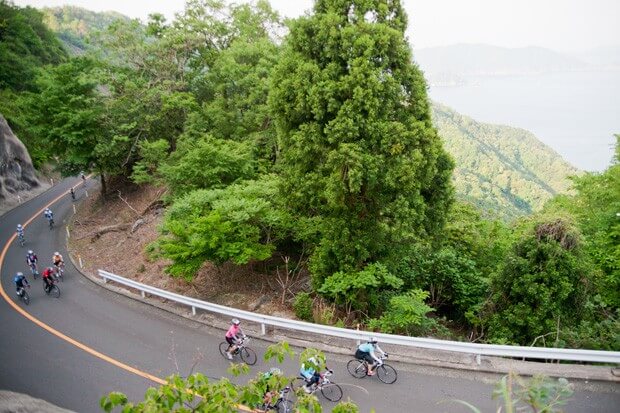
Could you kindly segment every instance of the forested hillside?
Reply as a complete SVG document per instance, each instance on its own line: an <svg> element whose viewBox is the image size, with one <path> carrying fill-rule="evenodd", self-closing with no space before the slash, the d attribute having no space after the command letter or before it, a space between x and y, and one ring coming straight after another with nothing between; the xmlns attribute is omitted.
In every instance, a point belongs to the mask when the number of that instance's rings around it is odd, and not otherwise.
<svg viewBox="0 0 620 413"><path fill-rule="evenodd" d="M83 8L72 6L64 6L60 7L43 8L44 17L44 21L47 26L58 35L59 39L64 43L67 50L73 54L79 54L84 52L87 48L91 47L90 40L90 36L97 33L105 30L113 23L118 20L128 22L129 18L119 13L111 11L107 12L94 12Z"/></svg>
<svg viewBox="0 0 620 413"><path fill-rule="evenodd" d="M423 74L415 64L404 34L408 19L399 1L359 0L318 0L312 13L284 24L267 2L228 5L218 2L189 2L185 11L169 24L156 15L145 27L136 21L117 21L102 33L99 46L105 53L89 53L50 64L34 77L31 91L16 93L12 115L18 116L41 161L52 162L66 176L86 169L100 176L102 204L118 188L156 186L166 210L157 241L150 245L144 259L165 259L167 275L190 281L207 266L216 270L226 265L257 268L273 280L282 303L293 306L299 318L394 333L505 343L619 349L618 299L620 224L615 211L620 211L619 159L603 174L586 174L574 179L574 194L554 197L547 207L508 224L487 215L507 218L538 209L546 198L567 187L563 180L572 170L523 131L480 124L438 106L434 120ZM467 202L454 195L453 176L463 196ZM9 6L16 17L23 11Z"/></svg>
<svg viewBox="0 0 620 413"><path fill-rule="evenodd" d="M512 219L540 210L547 201L557 194L566 193L571 185L570 176L576 175L578 171L562 159L558 154L538 140L534 135L522 129L506 126L481 123L460 114L443 105L435 103L433 107L433 119L444 141L446 148L455 160L454 183L458 197L475 205L487 215L504 219Z"/></svg>

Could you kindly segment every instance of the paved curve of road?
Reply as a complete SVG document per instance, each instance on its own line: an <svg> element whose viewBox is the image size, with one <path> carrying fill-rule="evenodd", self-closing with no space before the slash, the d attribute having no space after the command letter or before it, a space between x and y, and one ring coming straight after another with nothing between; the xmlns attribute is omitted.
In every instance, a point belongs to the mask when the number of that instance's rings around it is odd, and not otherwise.
<svg viewBox="0 0 620 413"><path fill-rule="evenodd" d="M59 300L44 295L40 279L32 280L25 262L26 249L33 249L38 255L41 267L49 262L54 251L58 250L66 257L64 225L72 213L70 196L66 195L52 206L58 227L50 231L40 213L25 230L27 245L23 248L14 242L8 248L0 273L2 286L10 298L33 317L74 340L113 359L160 378L176 373L187 376L191 368L215 379L226 376L228 364L219 354L217 347L223 336L223 332L111 292L98 286L79 274L68 260ZM0 389L22 392L78 412L99 412L98 400L110 391L123 391L133 401L141 400L146 389L157 383L118 367L51 333L20 314L4 300L0 298ZM374 407L378 413L405 412L469 412L466 408L451 401L458 399L473 403L486 412L495 411L495 402L491 400L492 384L499 376L393 363L399 373L398 381L392 385L385 385L374 379L355 380L346 371L346 356L328 355L329 364L335 371L334 381L343 385L344 395L359 404L363 413ZM577 390L566 412L619 412L620 390L618 384L598 383L577 383ZM0 217L0 251L11 237L17 224L25 222L79 180L73 177ZM16 300L12 279L16 271L24 271L32 285L30 306L25 306ZM255 339L252 344L259 354L259 363L252 369L253 373L268 368L260 357L268 343ZM298 366L292 361L287 361L281 366L286 374L295 375ZM319 397L327 411L333 405ZM78 198L84 196L83 189L78 189Z"/></svg>

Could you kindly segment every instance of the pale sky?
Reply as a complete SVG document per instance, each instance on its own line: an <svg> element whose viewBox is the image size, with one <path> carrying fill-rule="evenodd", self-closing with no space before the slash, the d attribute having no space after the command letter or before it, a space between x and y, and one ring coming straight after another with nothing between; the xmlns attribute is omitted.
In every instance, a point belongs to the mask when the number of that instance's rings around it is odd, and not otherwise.
<svg viewBox="0 0 620 413"><path fill-rule="evenodd" d="M540 46L562 51L577 51L620 44L620 0L402 0L409 17L408 37L413 47L418 48L447 45L457 43L483 43L508 47ZM149 13L159 12L171 20L175 13L183 10L185 0L14 0L14 4L40 7L70 4L96 11L114 10L131 17L145 20ZM296 17L311 9L314 0L270 0L273 7L286 17Z"/></svg>

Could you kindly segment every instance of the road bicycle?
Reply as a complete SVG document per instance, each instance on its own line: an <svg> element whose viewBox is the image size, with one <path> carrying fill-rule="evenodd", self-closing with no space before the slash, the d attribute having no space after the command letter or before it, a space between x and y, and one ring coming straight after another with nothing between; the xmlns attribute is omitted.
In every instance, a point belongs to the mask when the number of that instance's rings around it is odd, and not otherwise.
<svg viewBox="0 0 620 413"><path fill-rule="evenodd" d="M56 280L64 281L64 271L65 267L64 262L61 262L60 264L53 266L55 267L54 276Z"/></svg>
<svg viewBox="0 0 620 413"><path fill-rule="evenodd" d="M50 218L48 219L49 223L49 229L52 230L54 226L54 219L52 218Z"/></svg>
<svg viewBox="0 0 620 413"><path fill-rule="evenodd" d="M31 269L32 274L34 279L36 279L39 274L36 263L33 262L29 264L29 266Z"/></svg>
<svg viewBox="0 0 620 413"><path fill-rule="evenodd" d="M393 384L397 379L397 371L392 367L382 361L388 357L387 353L380 358L380 362L374 367L374 371L379 380L387 384ZM365 360L356 358L348 361L347 368L348 372L355 378L363 378L368 376L368 364Z"/></svg>
<svg viewBox="0 0 620 413"><path fill-rule="evenodd" d="M20 244L21 247L24 247L25 243L25 239L23 234L22 233L18 233L18 240Z"/></svg>
<svg viewBox="0 0 620 413"><path fill-rule="evenodd" d="M258 410L263 412L274 411L278 413L293 413L293 403L288 399L288 395L292 388L287 386L280 391L278 398L275 403L267 405L263 404L264 405L259 406Z"/></svg>
<svg viewBox="0 0 620 413"><path fill-rule="evenodd" d="M230 354L234 357L239 355L242 361L249 365L253 365L256 363L257 359L256 353L250 348L245 345L246 342L249 341L249 338L245 337L235 346L237 346L236 350L231 353ZM224 358L228 360L227 353L228 348L229 350L229 343L225 341L220 343L219 348L220 352Z"/></svg>
<svg viewBox="0 0 620 413"><path fill-rule="evenodd" d="M55 298L59 298L60 294L60 290L58 286L52 281L52 284L48 287L46 283L44 281L44 290L47 295Z"/></svg>
<svg viewBox="0 0 620 413"><path fill-rule="evenodd" d="M30 301L30 298L25 288L21 287L17 290L17 294L22 302L26 305L29 305Z"/></svg>
<svg viewBox="0 0 620 413"><path fill-rule="evenodd" d="M329 377L333 375L333 371L329 370L320 375L318 383L312 385L310 394L312 394L320 390L321 394L329 401L336 402L342 398L343 394L341 387L337 384L332 382ZM292 388L296 390L308 384L309 381L304 376L296 377L291 384Z"/></svg>

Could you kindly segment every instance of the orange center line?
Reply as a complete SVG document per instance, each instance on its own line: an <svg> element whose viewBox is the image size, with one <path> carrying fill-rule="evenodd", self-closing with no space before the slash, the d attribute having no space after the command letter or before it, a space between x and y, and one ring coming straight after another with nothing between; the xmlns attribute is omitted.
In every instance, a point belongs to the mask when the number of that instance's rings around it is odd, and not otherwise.
<svg viewBox="0 0 620 413"><path fill-rule="evenodd" d="M0 282L0 294L4 299L13 309L32 322L50 333L84 351L118 367L159 384L166 384L165 380L130 366L100 352L66 335L41 321L26 311L10 298ZM47 208L68 194L70 190L67 190L46 205L26 221L23 225L24 229L38 216ZM0 254L0 277L2 274L2 265L10 245L16 239L16 233L13 233ZM75 186L83 184L81 183Z"/></svg>
<svg viewBox="0 0 620 413"><path fill-rule="evenodd" d="M134 374L152 381L161 385L167 384L167 381L158 377L128 365L96 350L68 336L57 330L33 316L18 305L10 298L4 289L0 281L0 294L4 299L13 309L32 322L50 333L67 342L73 345L79 349L113 365ZM71 191L67 190L51 201L28 219L22 226L25 228L48 207L55 203ZM17 238L14 232L5 245L0 255L0 280L2 275L2 267L7 252L11 243ZM242 405L237 405L237 409L248 412L253 412L254 410ZM82 182L77 185L74 188L85 183Z"/></svg>

